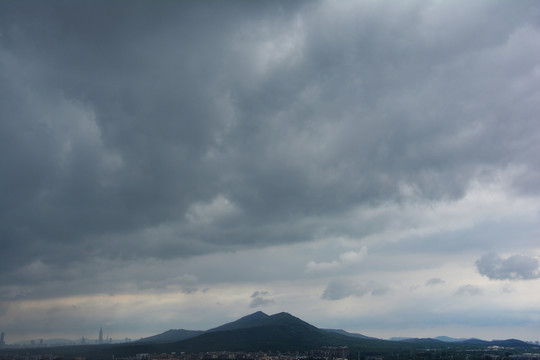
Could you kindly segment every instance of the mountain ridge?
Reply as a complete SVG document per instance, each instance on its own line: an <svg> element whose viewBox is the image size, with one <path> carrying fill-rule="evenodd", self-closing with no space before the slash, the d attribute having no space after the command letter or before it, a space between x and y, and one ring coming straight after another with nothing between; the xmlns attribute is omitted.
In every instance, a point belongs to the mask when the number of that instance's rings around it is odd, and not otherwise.
<svg viewBox="0 0 540 360"><path fill-rule="evenodd" d="M294 325L298 328L299 324L303 324L304 328L319 331L328 334L332 334L360 340L374 340L405 343L420 343L436 345L451 344L494 346L510 346L511 344L523 347L526 342L517 339L495 340L490 341L474 338L454 338L446 336L441 336L425 338L403 337L393 337L386 340L361 334L348 332L342 329L328 329L318 328L286 312L281 312L271 315L269 315L261 311L257 311L238 319L207 330L170 329L162 333L151 336L139 340L134 343L153 343L160 344L181 342L187 340L203 335L211 333L218 333L269 326L274 326L278 324L282 327L288 325Z"/></svg>
<svg viewBox="0 0 540 360"><path fill-rule="evenodd" d="M4 353L12 355L52 353L92 359L111 359L111 357L132 357L136 354L187 353L200 353L218 351L263 352L305 352L320 351L324 347L348 347L350 354L363 354L368 357L377 354L402 354L407 356L414 352L425 352L425 349L452 351L462 351L471 349L486 348L494 345L529 352L534 349L533 345L514 339L488 341L476 339L450 343L431 338L412 338L394 341L365 337L364 335L348 333L344 330L320 329L286 312L269 315L262 312L257 312L185 339L167 343L162 337L184 332L191 336L198 330L169 330L164 333L146 338L147 341L119 344L84 345L49 348L0 349L0 359Z"/></svg>
<svg viewBox="0 0 540 360"><path fill-rule="evenodd" d="M245 316L239 319L219 326L208 330L205 332L211 332L232 330L244 328L255 327L261 325L270 316L261 311L256 312Z"/></svg>

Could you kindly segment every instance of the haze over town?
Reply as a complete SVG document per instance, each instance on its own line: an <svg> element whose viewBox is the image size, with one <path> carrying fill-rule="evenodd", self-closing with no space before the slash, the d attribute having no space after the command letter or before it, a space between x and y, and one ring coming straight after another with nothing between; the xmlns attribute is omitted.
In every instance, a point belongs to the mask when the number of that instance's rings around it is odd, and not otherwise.
<svg viewBox="0 0 540 360"><path fill-rule="evenodd" d="M540 3L536 1L189 1L0 1L0 324L6 343L39 338L96 338L101 327L106 337L138 339L174 328L206 330L261 309L268 314L287 311L318 327L340 329L380 338L449 336L463 338L540 340L540 120Z"/></svg>

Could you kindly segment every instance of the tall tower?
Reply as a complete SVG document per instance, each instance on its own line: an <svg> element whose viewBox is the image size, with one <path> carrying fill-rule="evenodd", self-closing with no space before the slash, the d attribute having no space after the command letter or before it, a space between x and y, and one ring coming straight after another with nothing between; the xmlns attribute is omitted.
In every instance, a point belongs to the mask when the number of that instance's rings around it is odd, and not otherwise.
<svg viewBox="0 0 540 360"><path fill-rule="evenodd" d="M101 327L100 326L99 335L98 343L101 344L103 343L103 332Z"/></svg>
<svg viewBox="0 0 540 360"><path fill-rule="evenodd" d="M5 345L4 338L4 332L1 332L0 337L0 348L1 348Z"/></svg>

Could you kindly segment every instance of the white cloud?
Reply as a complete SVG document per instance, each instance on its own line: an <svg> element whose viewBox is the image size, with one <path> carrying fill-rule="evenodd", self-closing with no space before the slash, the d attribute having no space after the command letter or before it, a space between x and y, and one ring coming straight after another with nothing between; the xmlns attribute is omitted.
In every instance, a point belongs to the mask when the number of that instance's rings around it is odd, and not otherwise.
<svg viewBox="0 0 540 360"><path fill-rule="evenodd" d="M339 259L329 262L319 262L311 261L307 263L306 268L306 272L325 272L338 270L359 264L366 256L368 250L366 246L362 246L360 251L349 250L339 255Z"/></svg>
<svg viewBox="0 0 540 360"><path fill-rule="evenodd" d="M225 217L233 216L238 213L239 210L232 202L220 193L209 202L198 202L191 205L187 212L186 216L189 221L195 224L202 225L211 224L227 218Z"/></svg>

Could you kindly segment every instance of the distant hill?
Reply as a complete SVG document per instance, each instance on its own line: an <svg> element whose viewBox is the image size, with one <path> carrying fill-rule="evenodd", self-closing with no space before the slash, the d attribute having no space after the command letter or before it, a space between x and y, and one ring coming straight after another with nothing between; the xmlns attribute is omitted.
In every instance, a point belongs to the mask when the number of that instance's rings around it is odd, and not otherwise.
<svg viewBox="0 0 540 360"><path fill-rule="evenodd" d="M403 340L412 339L411 337L392 337L387 340L392 341L401 341Z"/></svg>
<svg viewBox="0 0 540 360"><path fill-rule="evenodd" d="M419 347L435 349L440 349L448 347L448 343L436 339L430 338L407 338L399 341L397 342L402 343L414 344L415 347Z"/></svg>
<svg viewBox="0 0 540 360"><path fill-rule="evenodd" d="M362 334L355 333L351 333L341 329L320 329L327 332L335 333L351 337L366 339L377 339L378 341L378 338L366 336Z"/></svg>
<svg viewBox="0 0 540 360"><path fill-rule="evenodd" d="M404 343L412 343L428 347L437 348L445 347L450 343L455 346L464 347L471 347L475 346L486 347L493 346L517 348L527 348L532 345L528 343L520 340L513 339L488 341L475 338L463 339L458 339L441 336L434 338L402 338L396 341ZM399 339L401 338L391 338L394 339Z"/></svg>
<svg viewBox="0 0 540 360"><path fill-rule="evenodd" d="M506 340L494 340L490 342L492 345L506 347L527 347L532 345L528 343L517 339L508 339Z"/></svg>
<svg viewBox="0 0 540 360"><path fill-rule="evenodd" d="M454 338L446 336L438 336L433 339L439 340L445 342L460 342L465 341L470 339L464 338Z"/></svg>
<svg viewBox="0 0 540 360"><path fill-rule="evenodd" d="M523 347L527 347L531 345L523 341L515 339L499 340L488 341L472 338L474 339L469 339L459 343L464 344L470 345L489 346L512 347L517 347L521 348Z"/></svg>

